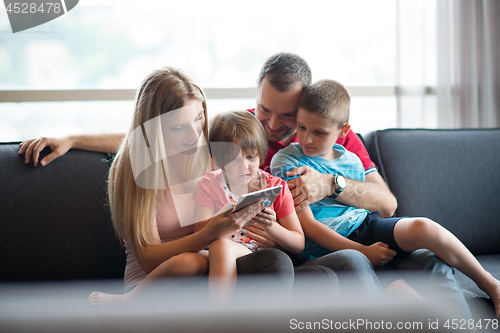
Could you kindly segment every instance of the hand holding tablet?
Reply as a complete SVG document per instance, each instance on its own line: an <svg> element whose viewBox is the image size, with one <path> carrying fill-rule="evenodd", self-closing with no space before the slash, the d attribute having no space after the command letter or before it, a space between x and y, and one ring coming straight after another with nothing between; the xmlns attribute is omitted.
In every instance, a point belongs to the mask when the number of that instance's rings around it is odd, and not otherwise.
<svg viewBox="0 0 500 333"><path fill-rule="evenodd" d="M274 201L282 189L282 185L276 186L257 191L246 194L241 195L236 205L234 212L236 212L244 208L249 205L254 203L262 199L267 200L266 207L269 207Z"/></svg>

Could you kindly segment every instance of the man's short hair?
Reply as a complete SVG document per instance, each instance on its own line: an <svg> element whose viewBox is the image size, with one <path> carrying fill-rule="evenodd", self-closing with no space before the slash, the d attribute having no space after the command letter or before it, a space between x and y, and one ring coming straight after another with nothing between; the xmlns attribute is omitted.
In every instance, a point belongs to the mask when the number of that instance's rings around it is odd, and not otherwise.
<svg viewBox="0 0 500 333"><path fill-rule="evenodd" d="M285 92L289 91L299 82L304 90L311 82L312 78L311 70L306 61L296 54L288 53L278 53L268 58L261 69L258 79L258 85L260 86L265 77L267 78L272 87L276 88L279 92Z"/></svg>
<svg viewBox="0 0 500 333"><path fill-rule="evenodd" d="M304 109L305 111L320 115L324 118L329 119L340 127L349 122L350 100L350 95L348 90L345 86L338 82L333 80L320 80L308 86L304 91L299 100L298 107Z"/></svg>

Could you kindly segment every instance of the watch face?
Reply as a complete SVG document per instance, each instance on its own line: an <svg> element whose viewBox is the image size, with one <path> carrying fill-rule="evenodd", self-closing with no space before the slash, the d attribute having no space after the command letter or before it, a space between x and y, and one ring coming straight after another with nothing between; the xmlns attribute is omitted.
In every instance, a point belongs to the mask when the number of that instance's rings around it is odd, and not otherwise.
<svg viewBox="0 0 500 333"><path fill-rule="evenodd" d="M336 179L336 180L339 190L343 190L346 186L346 182L344 177L339 175L338 175Z"/></svg>

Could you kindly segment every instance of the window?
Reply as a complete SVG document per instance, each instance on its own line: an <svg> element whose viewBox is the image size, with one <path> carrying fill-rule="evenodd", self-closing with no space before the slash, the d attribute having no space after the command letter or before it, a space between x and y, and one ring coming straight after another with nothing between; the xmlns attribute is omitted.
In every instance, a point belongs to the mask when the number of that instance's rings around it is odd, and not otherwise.
<svg viewBox="0 0 500 333"><path fill-rule="evenodd" d="M8 90L126 89L134 90L151 70L164 65L178 66L193 76L202 87L215 89L236 88L255 88L259 70L266 58L274 53L284 51L297 53L307 60L313 70L313 79L333 78L352 88L351 122L355 131L363 133L373 129L396 126L396 102L393 89L381 96L371 96L375 90L356 89L360 87L395 87L396 35L395 30L396 0L377 1L363 0L309 1L254 1L247 3L228 1L140 1L84 0L64 16L35 28L14 34L10 33L7 14L2 8L0 12L0 86L3 101L8 100ZM19 140L40 135L61 135L78 132L127 131L133 106L133 101L59 102L46 102L0 103L0 140ZM210 114L224 110L254 108L253 96L247 94L240 99L208 99Z"/></svg>

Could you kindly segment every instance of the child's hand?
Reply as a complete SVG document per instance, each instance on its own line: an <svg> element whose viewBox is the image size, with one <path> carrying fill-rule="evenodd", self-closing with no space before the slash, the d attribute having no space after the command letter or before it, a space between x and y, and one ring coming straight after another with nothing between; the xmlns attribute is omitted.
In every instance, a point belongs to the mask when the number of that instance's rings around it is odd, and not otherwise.
<svg viewBox="0 0 500 333"><path fill-rule="evenodd" d="M276 214L274 210L270 208L264 208L261 212L254 217L251 221L260 225L263 229L265 231L269 230L277 221L276 216Z"/></svg>
<svg viewBox="0 0 500 333"><path fill-rule="evenodd" d="M260 248L273 248L277 247L275 241L270 238L270 237L263 229L259 224L254 223L252 224L248 224L243 228L248 231L247 232L247 236L251 238L258 246Z"/></svg>
<svg viewBox="0 0 500 333"><path fill-rule="evenodd" d="M381 266L386 264L393 259L396 254L396 251L389 249L388 245L382 242L378 242L368 246L364 247L361 251L370 261L373 265L377 266Z"/></svg>

